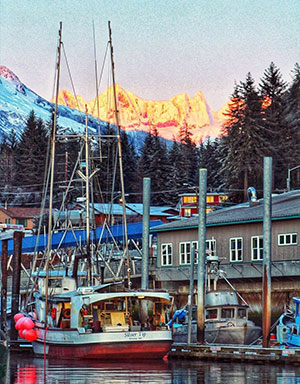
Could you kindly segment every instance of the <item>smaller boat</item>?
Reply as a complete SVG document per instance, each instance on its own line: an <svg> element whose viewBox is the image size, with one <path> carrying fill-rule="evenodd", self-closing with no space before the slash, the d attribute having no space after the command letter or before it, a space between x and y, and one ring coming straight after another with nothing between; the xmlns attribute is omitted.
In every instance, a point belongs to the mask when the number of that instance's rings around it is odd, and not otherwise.
<svg viewBox="0 0 300 384"><path fill-rule="evenodd" d="M207 256L207 263L208 268L207 289L205 299L205 339L206 343L217 344L242 344L247 345L251 344L260 338L262 332L261 327L254 325L256 324L248 319L249 306L239 293L235 289L225 276L223 271L219 267L219 260L217 256ZM174 342L182 343L187 341L187 312L185 309L176 311L172 319L168 325L173 327L173 336ZM193 309L191 329L191 341L196 343L197 327L197 316L196 305ZM231 290L217 290L217 281L221 278L225 279ZM211 279L213 279L213 288L211 291Z"/></svg>
<svg viewBox="0 0 300 384"><path fill-rule="evenodd" d="M285 345L290 347L299 348L300 346L300 297L293 297L293 301L295 304L295 312L288 310L280 316L278 325L276 330L277 332L277 340L281 345Z"/></svg>
<svg viewBox="0 0 300 384"><path fill-rule="evenodd" d="M258 339L261 335L261 327L257 326L252 321L248 320L248 312L249 308L248 304L242 303L239 302L237 293L233 291L211 291L206 294L206 302L205 306L206 310L205 331L205 339L207 343L230 344L240 344L249 345Z"/></svg>

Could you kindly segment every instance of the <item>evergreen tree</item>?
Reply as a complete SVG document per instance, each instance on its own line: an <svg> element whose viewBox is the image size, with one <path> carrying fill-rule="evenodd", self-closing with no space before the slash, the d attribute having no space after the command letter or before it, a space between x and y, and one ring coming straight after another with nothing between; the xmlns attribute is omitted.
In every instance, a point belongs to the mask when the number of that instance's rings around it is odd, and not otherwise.
<svg viewBox="0 0 300 384"><path fill-rule="evenodd" d="M287 168L292 168L298 166L300 163L300 67L298 63L296 63L293 72L292 70L293 77L293 81L285 95L284 100L284 115L286 127L286 135L285 156L286 162L285 164ZM291 183L292 187L299 187L300 183L300 170L298 169L291 173Z"/></svg>
<svg viewBox="0 0 300 384"><path fill-rule="evenodd" d="M236 201L246 201L248 186L254 186L258 190L262 189L262 180L263 156L272 150L265 133L266 130L263 123L263 118L261 106L262 102L260 97L254 86L254 81L250 73L248 73L245 81L235 86L228 112L220 148L224 155L225 155L222 168L226 178L226 189L231 190L230 196Z"/></svg>
<svg viewBox="0 0 300 384"><path fill-rule="evenodd" d="M171 192L166 192L168 204L172 205L176 205L179 200L179 195L182 191L183 183L183 175L185 175L185 160L182 153L181 148L181 144L177 143L175 139L173 139L173 143L171 148L169 152L169 159L170 169L169 174L167 180L167 188L165 188Z"/></svg>
<svg viewBox="0 0 300 384"><path fill-rule="evenodd" d="M225 113L226 119L222 132L222 136L220 142L220 154L223 159L220 171L220 173L224 175L224 183L223 188L229 192L230 192L230 198L237 201L242 201L241 192L242 188L241 179L241 170L238 161L241 159L237 159L239 153L240 137L241 124L243 117L243 111L244 107L241 100L240 87L236 85L228 106L228 112Z"/></svg>
<svg viewBox="0 0 300 384"><path fill-rule="evenodd" d="M192 139L192 133L188 125L185 121L184 124L180 129L179 133L179 137L181 145L180 147L182 154L182 156L185 162L185 170L182 175L182 179L183 183L187 183L191 185L191 186L195 186L198 182L198 165L199 161L198 156L198 151L196 145Z"/></svg>
<svg viewBox="0 0 300 384"><path fill-rule="evenodd" d="M117 166L116 162L118 161L117 154L117 141L115 136L116 134L115 128L109 124L107 124L104 129L102 133L102 138L101 147L98 146L94 152L94 156L98 160L94 163L99 170L96 175L95 181L96 185L95 191L96 195L95 201L100 202L104 202L108 203L111 199L113 190L115 191L120 190L119 179L114 182L114 178L117 177Z"/></svg>
<svg viewBox="0 0 300 384"><path fill-rule="evenodd" d="M122 158L123 171L125 190L130 196L125 200L134 202L137 201L136 195L132 195L132 193L136 192L137 188L137 173L138 175L137 168L137 156L133 142L129 141L127 133L122 129L120 136L121 136Z"/></svg>
<svg viewBox="0 0 300 384"><path fill-rule="evenodd" d="M166 191L169 169L169 163L168 161L166 144L161 141L157 130L155 127L152 131L150 130L147 135L141 152L141 156L139 160L139 171L141 179L145 177L151 178L151 204L153 205L168 204L168 198L164 191Z"/></svg>
<svg viewBox="0 0 300 384"><path fill-rule="evenodd" d="M199 147L199 168L207 168L207 189L211 191L220 190L220 186L222 182L221 174L219 171L220 167L219 154L219 140L216 139L212 141L209 137L205 142L201 141Z"/></svg>
<svg viewBox="0 0 300 384"><path fill-rule="evenodd" d="M287 86L287 85L283 80L279 68L278 69L272 61L270 65L265 71L259 87L262 97L264 101L263 108L264 142L270 143L268 147L265 151L265 155L273 157L273 188L285 188L286 170L286 163L285 165L287 155L286 148L286 127L283 110L284 108L284 92Z"/></svg>
<svg viewBox="0 0 300 384"><path fill-rule="evenodd" d="M27 191L37 192L38 198L37 204L40 204L40 193L43 189L46 156L47 152L47 131L43 122L41 119L37 119L33 111L31 111L26 122L26 125L16 149L17 179L17 184Z"/></svg>
<svg viewBox="0 0 300 384"><path fill-rule="evenodd" d="M14 198L14 186L16 182L16 152L17 140L15 131L11 130L10 134L4 134L2 142L0 146L0 184L2 193L1 194L1 203L10 204Z"/></svg>

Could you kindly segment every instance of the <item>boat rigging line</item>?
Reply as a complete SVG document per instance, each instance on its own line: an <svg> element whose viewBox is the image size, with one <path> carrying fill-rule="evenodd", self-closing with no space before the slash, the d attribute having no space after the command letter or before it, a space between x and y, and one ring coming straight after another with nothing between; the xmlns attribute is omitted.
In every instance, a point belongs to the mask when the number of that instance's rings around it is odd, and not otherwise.
<svg viewBox="0 0 300 384"><path fill-rule="evenodd" d="M117 100L115 79L114 66L113 49L112 40L112 34L110 25L110 21L108 22L109 36L109 40L111 59L112 74L113 84L114 98L115 110L115 114L117 130L117 135L118 151L120 174L121 192L123 213L123 217L124 237L125 238L124 243L126 259L128 286L129 290L131 288L130 265L130 261L128 245L127 221L126 216L126 210L125 191L123 174L122 155L122 151L120 133L120 128L118 110Z"/></svg>

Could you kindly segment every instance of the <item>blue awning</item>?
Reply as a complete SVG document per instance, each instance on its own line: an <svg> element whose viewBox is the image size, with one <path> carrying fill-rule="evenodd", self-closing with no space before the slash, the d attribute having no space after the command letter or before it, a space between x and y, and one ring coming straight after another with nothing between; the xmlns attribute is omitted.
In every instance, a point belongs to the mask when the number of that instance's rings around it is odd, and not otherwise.
<svg viewBox="0 0 300 384"><path fill-rule="evenodd" d="M64 248L73 247L80 244L83 245L86 243L86 232L83 230L77 230L71 231L54 233L52 237L52 249L56 250L61 242L60 248ZM137 240L142 238L143 225L141 221L136 223L131 223L127 224L128 238L129 239ZM23 237L22 244L22 254L31 253L35 250L37 239L37 235L32 236ZM109 228L116 241L122 241L124 236L124 225L115 225ZM38 242L37 251L42 251L46 248L48 240L48 235L39 235ZM111 241L112 238L108 230L105 227L102 237L101 242ZM8 240L8 254L13 254L13 240ZM149 221L150 228L156 226L163 224L159 219L155 221ZM96 230L97 244L103 228L97 226ZM94 241L94 231L91 231L91 241ZM0 240L0 252L2 252L2 243Z"/></svg>

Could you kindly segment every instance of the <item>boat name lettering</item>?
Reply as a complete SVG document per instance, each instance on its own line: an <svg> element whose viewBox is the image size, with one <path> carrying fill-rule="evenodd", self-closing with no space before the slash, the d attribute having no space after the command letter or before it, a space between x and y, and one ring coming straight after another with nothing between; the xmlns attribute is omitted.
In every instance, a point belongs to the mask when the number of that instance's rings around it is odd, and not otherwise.
<svg viewBox="0 0 300 384"><path fill-rule="evenodd" d="M124 335L125 338L134 339L140 339L145 338L146 334L146 332L128 332L124 333Z"/></svg>

